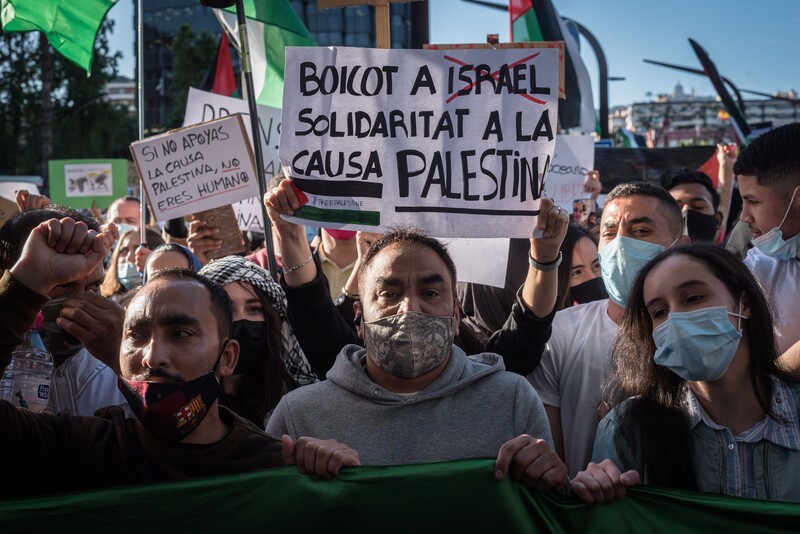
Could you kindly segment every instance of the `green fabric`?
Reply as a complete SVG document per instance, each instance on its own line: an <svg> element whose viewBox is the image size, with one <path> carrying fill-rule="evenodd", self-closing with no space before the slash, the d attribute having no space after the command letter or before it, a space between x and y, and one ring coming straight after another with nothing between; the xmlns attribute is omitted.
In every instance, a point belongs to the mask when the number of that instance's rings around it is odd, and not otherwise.
<svg viewBox="0 0 800 534"><path fill-rule="evenodd" d="M109 9L114 5L116 0L2 0L2 27L4 31L42 31L52 46L65 57L90 73L95 39L101 24Z"/></svg>
<svg viewBox="0 0 800 534"><path fill-rule="evenodd" d="M468 460L436 464L346 469L333 481L314 480L291 467L215 478L0 503L0 522L3 532L38 531L122 532L163 531L239 532L257 530L267 532L477 532L640 532L674 534L678 532L775 532L799 529L800 505L739 499L714 495L643 487L630 489L627 498L610 505L589 505L528 490L507 479L501 482L493 480L493 460Z"/></svg>
<svg viewBox="0 0 800 534"><path fill-rule="evenodd" d="M266 56L266 65L257 65L254 56L252 66L254 75L264 75L264 81L262 91L256 90L259 104L280 108L282 107L283 86L283 77L285 62L285 46L316 46L315 42L287 0L244 0L245 15L248 19L248 39L251 43L251 51L256 47L252 43L257 39L263 44ZM224 10L230 13L235 13L235 7Z"/></svg>
<svg viewBox="0 0 800 534"><path fill-rule="evenodd" d="M541 29L535 10L531 7L512 23L513 42L545 41Z"/></svg>

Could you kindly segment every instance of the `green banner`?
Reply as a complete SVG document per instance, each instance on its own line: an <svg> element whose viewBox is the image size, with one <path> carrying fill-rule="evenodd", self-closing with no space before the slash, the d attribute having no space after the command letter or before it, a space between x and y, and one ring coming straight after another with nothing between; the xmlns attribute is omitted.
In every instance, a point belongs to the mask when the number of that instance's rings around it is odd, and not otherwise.
<svg viewBox="0 0 800 534"><path fill-rule="evenodd" d="M48 165L49 175L49 191L51 201L74 208L91 208L92 200L96 202L98 208L108 208L112 202L118 198L126 196L128 192L128 162L124 159L78 159L74 160L50 160Z"/></svg>
<svg viewBox="0 0 800 534"><path fill-rule="evenodd" d="M501 482L493 480L493 460L470 460L437 464L346 469L333 481L315 480L292 467L207 479L129 487L31 500L0 502L0 524L3 532L192 532L389 532L491 532L514 533L539 532L640 532L674 534L678 532L761 532L797 531L800 526L800 504L748 500L707 494L641 487L632 489L626 498L614 504L589 505L528 490L507 479Z"/></svg>

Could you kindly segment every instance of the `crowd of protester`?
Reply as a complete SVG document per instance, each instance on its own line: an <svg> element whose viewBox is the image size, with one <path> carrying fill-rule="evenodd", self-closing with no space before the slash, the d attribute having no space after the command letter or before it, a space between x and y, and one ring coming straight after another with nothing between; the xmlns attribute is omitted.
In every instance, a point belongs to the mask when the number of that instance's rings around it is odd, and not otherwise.
<svg viewBox="0 0 800 534"><path fill-rule="evenodd" d="M0 227L0 370L41 311L42 340L55 361L48 408L41 414L0 400L0 454L10 461L0 497L10 499L53 493L244 472L290 464L315 477L330 479L349 466L423 463L482 457L495 457L495 478L509 477L534 490L569 493L587 502L609 502L624 498L627 486L645 484L759 499L800 502L800 124L790 124L758 136L735 157L723 150L717 182L699 172L678 171L658 184L626 182L608 192L601 213L585 212L601 191L596 175L586 182L589 199L570 211L542 198L535 237L511 240L504 288L462 283L445 245L417 229L399 228L384 235L322 227L310 243L305 227L286 221L301 206L290 180L275 180L264 198L280 269L269 273L264 250L209 260L223 244L217 231L203 221L151 224L141 238L139 200L129 196L115 201L103 221L23 191L17 196L20 211ZM743 199L738 228L728 235L731 198L736 193Z"/></svg>

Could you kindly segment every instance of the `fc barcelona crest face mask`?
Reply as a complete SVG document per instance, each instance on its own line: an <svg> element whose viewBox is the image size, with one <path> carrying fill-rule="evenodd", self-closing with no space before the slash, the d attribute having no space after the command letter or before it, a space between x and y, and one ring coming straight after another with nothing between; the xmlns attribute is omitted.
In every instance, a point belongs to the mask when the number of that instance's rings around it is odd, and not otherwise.
<svg viewBox="0 0 800 534"><path fill-rule="evenodd" d="M145 381L130 381L118 376L118 387L128 402L131 409L146 429L160 441L167 443L176 443L181 441L198 426L220 394L221 388L219 380L216 375L216 369L220 358L210 372L188 381L165 383Z"/></svg>

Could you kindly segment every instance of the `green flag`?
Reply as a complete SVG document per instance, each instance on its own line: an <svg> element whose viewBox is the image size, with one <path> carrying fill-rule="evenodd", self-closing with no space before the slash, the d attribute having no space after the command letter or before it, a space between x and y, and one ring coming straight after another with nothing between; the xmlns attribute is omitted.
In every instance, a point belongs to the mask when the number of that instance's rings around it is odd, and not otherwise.
<svg viewBox="0 0 800 534"><path fill-rule="evenodd" d="M95 39L101 24L109 9L114 5L116 0L1 0L2 29L9 32L38 31L43 32L52 46L65 57L90 73Z"/></svg>
<svg viewBox="0 0 800 534"><path fill-rule="evenodd" d="M616 503L589 505L571 499L529 490L510 479L494 480L494 458L443 463L401 466L345 468L334 480L322 481L299 473L294 466L212 478L118 488L31 499L0 502L0 524L3 532L56 531L89 533L194 532L379 532L383 534L416 532L559 533L590 532L668 534L680 533L735 532L759 533L797 531L800 520L800 504L742 499L711 494L645 487L632 487L625 498ZM42 479L42 489L46 491L48 482Z"/></svg>
<svg viewBox="0 0 800 534"><path fill-rule="evenodd" d="M282 108L283 80L286 46L315 46L315 42L287 0L244 0L245 14L248 20L247 26L249 46L253 74L254 90L259 104ZM223 10L215 10L218 18L230 37L235 46L239 49L239 35L234 6Z"/></svg>

